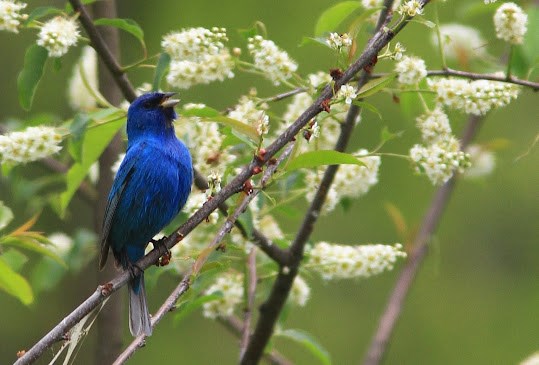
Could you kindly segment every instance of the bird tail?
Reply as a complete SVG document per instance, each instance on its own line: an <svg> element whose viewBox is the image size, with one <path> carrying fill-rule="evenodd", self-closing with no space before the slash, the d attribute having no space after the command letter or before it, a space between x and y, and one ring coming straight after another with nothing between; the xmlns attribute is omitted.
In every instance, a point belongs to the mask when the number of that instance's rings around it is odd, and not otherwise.
<svg viewBox="0 0 539 365"><path fill-rule="evenodd" d="M152 330L149 312L147 306L144 282L144 277L143 273L139 276L134 278L128 283L129 291L129 326L131 334L136 337L142 334L149 336L152 334Z"/></svg>

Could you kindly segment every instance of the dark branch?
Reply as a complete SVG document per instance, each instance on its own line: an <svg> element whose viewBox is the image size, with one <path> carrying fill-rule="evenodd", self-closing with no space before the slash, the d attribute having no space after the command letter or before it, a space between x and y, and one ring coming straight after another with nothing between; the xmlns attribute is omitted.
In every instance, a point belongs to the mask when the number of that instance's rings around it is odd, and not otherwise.
<svg viewBox="0 0 539 365"><path fill-rule="evenodd" d="M364 365L376 365L381 362L396 323L401 313L404 301L414 280L416 274L428 250L428 244L432 235L436 229L456 183L456 178L454 175L451 179L438 189L428 210L424 218L420 229L414 241L413 249L409 256L406 264L402 270L387 303L386 309L380 318L378 327L363 362ZM482 118L475 116L471 116L461 141L461 149L464 150L469 144L478 131Z"/></svg>

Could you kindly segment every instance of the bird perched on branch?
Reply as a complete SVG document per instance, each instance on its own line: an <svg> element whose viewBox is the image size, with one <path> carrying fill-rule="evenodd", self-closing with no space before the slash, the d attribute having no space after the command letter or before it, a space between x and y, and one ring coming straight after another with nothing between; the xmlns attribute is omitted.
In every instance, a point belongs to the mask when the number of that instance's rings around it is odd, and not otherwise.
<svg viewBox="0 0 539 365"><path fill-rule="evenodd" d="M152 330L146 301L143 272L135 276L135 263L144 256L146 246L179 212L186 202L191 189L193 174L191 157L187 148L176 136L172 122L177 118L173 107L180 101L172 98L175 93L163 93L156 92L145 94L135 99L127 111L127 127L128 145L126 155L116 175L109 195L102 228L101 249L99 268L102 269L106 263L110 246L117 264L126 270L130 270L133 276L128 284L129 292L129 324L132 335L137 336L141 334L150 335Z"/></svg>

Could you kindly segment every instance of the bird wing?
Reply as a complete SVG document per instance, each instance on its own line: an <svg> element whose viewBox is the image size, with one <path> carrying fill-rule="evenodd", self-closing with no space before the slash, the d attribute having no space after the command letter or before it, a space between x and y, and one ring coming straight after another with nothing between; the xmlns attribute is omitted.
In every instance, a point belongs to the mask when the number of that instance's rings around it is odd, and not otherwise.
<svg viewBox="0 0 539 365"><path fill-rule="evenodd" d="M113 185L109 194L107 207L106 208L103 222L101 238L101 248L99 264L100 271L105 265L107 260L110 243L108 238L115 215L118 204L121 200L122 195L131 178L135 169L136 164L139 159L141 151L145 148L145 143L140 143L130 148L129 148L114 180Z"/></svg>

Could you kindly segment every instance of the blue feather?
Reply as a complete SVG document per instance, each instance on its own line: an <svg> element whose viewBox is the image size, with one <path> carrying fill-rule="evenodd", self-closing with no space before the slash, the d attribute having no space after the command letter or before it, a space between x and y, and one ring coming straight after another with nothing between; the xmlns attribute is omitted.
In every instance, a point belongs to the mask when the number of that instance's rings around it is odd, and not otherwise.
<svg viewBox="0 0 539 365"><path fill-rule="evenodd" d="M150 240L174 218L185 204L189 195L193 179L191 156L185 145L176 137L172 123L176 116L173 107L177 101L171 99L172 93L148 93L137 98L129 107L127 122L128 146L125 158L120 166L109 195L102 230L100 268L104 268L110 248L118 264L125 269L129 269L144 256L145 249ZM144 288L143 273L129 282L130 303L130 330L135 337L140 334L151 335L151 329Z"/></svg>

